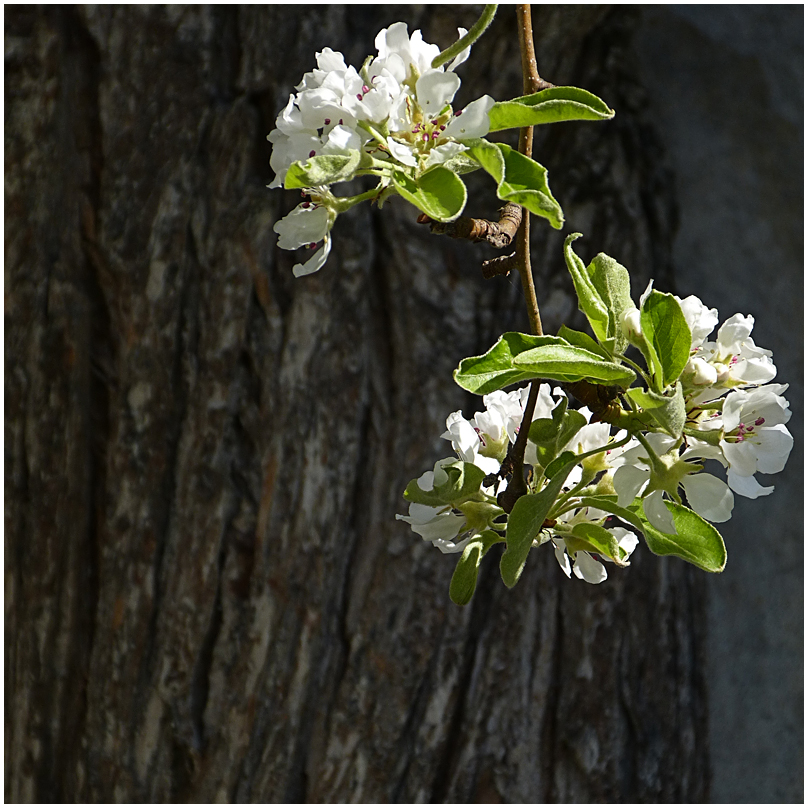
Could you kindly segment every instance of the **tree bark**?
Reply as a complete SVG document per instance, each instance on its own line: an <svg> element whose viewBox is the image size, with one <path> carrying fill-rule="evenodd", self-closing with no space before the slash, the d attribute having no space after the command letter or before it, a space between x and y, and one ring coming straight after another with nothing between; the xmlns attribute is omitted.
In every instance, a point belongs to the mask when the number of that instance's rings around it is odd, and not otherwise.
<svg viewBox="0 0 808 808"><path fill-rule="evenodd" d="M703 575L680 561L653 557L643 545L598 588L564 578L550 550L533 552L518 587L509 592L499 579L497 558L486 559L472 605L455 608L447 595L454 564L395 520L406 483L451 451L439 438L447 413L479 404L453 384L451 372L462 357L483 352L503 330L528 328L516 279L483 279L479 265L496 251L430 234L401 199L378 211L365 204L339 218L327 267L304 280L291 277L293 254L277 250L272 225L300 199L292 192L269 189L267 131L317 52L328 45L359 65L380 28L402 19L444 48L477 17L474 6L8 7L6 11L6 342L6 519L6 801L703 802L707 789ZM551 185L568 218L563 234L536 221L531 246L546 332L579 318L561 250L564 233L581 230L580 254L608 252L632 270L635 295L651 276L671 288L670 251L675 222L671 183L631 65L632 12L627 6L534 7L538 69L553 84L578 84L602 96L618 113L612 123L566 123L536 130L535 157L550 169ZM486 93L500 100L522 92L513 11L505 5L463 69L460 104ZM468 215L497 219L493 184L471 175Z"/></svg>

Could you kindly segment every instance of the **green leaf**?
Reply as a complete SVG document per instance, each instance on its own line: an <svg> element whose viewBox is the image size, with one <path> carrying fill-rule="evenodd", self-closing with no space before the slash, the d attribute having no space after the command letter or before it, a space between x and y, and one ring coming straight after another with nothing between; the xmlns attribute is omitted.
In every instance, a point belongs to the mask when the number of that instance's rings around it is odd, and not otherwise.
<svg viewBox="0 0 808 808"><path fill-rule="evenodd" d="M627 308L633 308L630 289L630 277L626 268L604 253L599 253L589 264L587 271L608 312L607 335L604 346L612 355L621 355L628 347L628 339L622 334L621 317Z"/></svg>
<svg viewBox="0 0 808 808"><path fill-rule="evenodd" d="M576 457L575 453L569 451L565 451L550 464L545 470L545 476L551 479L561 471L567 464L571 464L571 467L580 462L580 458Z"/></svg>
<svg viewBox="0 0 808 808"><path fill-rule="evenodd" d="M547 170L537 162L506 145L499 143L495 144L479 139L469 149L467 154L475 159L497 182L497 194L500 199L521 205L534 214L546 218L554 228L559 229L563 226L563 213L560 206L553 196L547 183Z"/></svg>
<svg viewBox="0 0 808 808"><path fill-rule="evenodd" d="M589 351L566 344L548 344L525 351L514 357L513 361L514 367L533 370L533 377L570 381L586 380L596 384L611 384L628 387L636 377L634 371L627 367L608 361Z"/></svg>
<svg viewBox="0 0 808 808"><path fill-rule="evenodd" d="M490 350L481 356L465 358L454 372L455 381L464 389L480 396L533 377L529 371L515 368L512 361L516 355L539 345L547 344L559 338L548 336L538 337L515 332L505 332Z"/></svg>
<svg viewBox="0 0 808 808"><path fill-rule="evenodd" d="M628 271L616 261L603 253L598 254L587 267L572 249L572 242L581 236L578 232L566 237L564 248L565 260L572 277L580 309L587 317L598 341L609 356L622 355L629 342L622 332L621 317L626 309L633 307L630 291L630 279Z"/></svg>
<svg viewBox="0 0 808 808"><path fill-rule="evenodd" d="M642 521L642 530L650 550L657 555L674 555L708 572L722 572L726 563L726 549L722 538L716 528L687 507L667 501L663 501L671 514L677 534L667 534L654 527L647 519L642 508L642 501L638 499L629 507Z"/></svg>
<svg viewBox="0 0 808 808"><path fill-rule="evenodd" d="M288 169L284 182L284 187L288 189L311 188L350 180L354 177L362 156L358 150L351 150L348 155L322 155L293 163Z"/></svg>
<svg viewBox="0 0 808 808"><path fill-rule="evenodd" d="M481 168L480 164L475 160L469 157L466 152L461 152L443 163L437 165L433 168L427 169L426 174L441 166L459 175L462 175L476 171Z"/></svg>
<svg viewBox="0 0 808 808"><path fill-rule="evenodd" d="M514 332L506 332L489 351L482 355L463 359L454 373L454 377L459 386L475 394L482 395L528 379L541 378L570 382L586 379L596 383L612 383L627 387L635 378L634 372L628 368L603 359L598 355L581 348L574 347L561 338L549 335L535 336Z"/></svg>
<svg viewBox="0 0 808 808"><path fill-rule="evenodd" d="M594 339L586 333L570 329L566 325L562 325L559 329L558 336L564 339L572 345L578 347L583 348L602 357L612 362L612 355L606 350Z"/></svg>
<svg viewBox="0 0 808 808"><path fill-rule="evenodd" d="M726 549L722 538L714 526L686 507L668 501L664 501L672 517L677 534L667 534L657 529L648 521L643 510L641 499L637 498L629 508L623 508L617 505L615 497L588 497L581 500L581 506L595 507L611 513L639 529L643 534L649 549L656 555L674 555L708 572L722 572L726 563Z"/></svg>
<svg viewBox="0 0 808 808"><path fill-rule="evenodd" d="M431 491L425 491L420 488L416 479L409 483L404 493L404 498L412 502L435 507L452 504L461 503L477 494L480 488L486 472L473 464L461 461L456 461L441 467L447 475L447 479L441 485L435 485Z"/></svg>
<svg viewBox="0 0 808 808"><path fill-rule="evenodd" d="M568 551L582 550L597 553L610 559L620 566L628 566L627 553L619 547L618 539L608 530L602 526L589 523L578 523L572 527L572 539L564 536Z"/></svg>
<svg viewBox="0 0 808 808"><path fill-rule="evenodd" d="M565 446L587 422L586 417L576 410L567 410L567 398L563 398L555 408L550 419L539 418L533 421L530 427L529 440L536 444L536 450L539 463L542 467L547 467L556 457L560 449Z"/></svg>
<svg viewBox="0 0 808 808"><path fill-rule="evenodd" d="M451 221L458 217L465 206L467 198L467 188L458 175L443 166L439 166L422 175L417 181L402 171L394 171L392 177L394 185L398 193L417 208L434 220L444 222Z"/></svg>
<svg viewBox="0 0 808 808"><path fill-rule="evenodd" d="M630 369L604 360L599 356L583 349L573 347L560 337L527 335L517 332L506 332L485 355L463 359L454 374L455 381L466 390L482 395L531 378L545 378L568 382L578 381L585 378L597 383L610 382L628 386L634 378L634 373Z"/></svg>
<svg viewBox="0 0 808 808"><path fill-rule="evenodd" d="M510 588L514 587L521 575L534 539L538 536L544 522L572 468L578 463L577 459L569 453L565 453L551 465L553 475L543 490L538 493L525 495L517 500L509 517L506 533L507 548L500 561L500 571L503 582Z"/></svg>
<svg viewBox="0 0 808 808"><path fill-rule="evenodd" d="M668 434L677 439L681 437L686 420L686 407L681 382L677 381L674 389L667 395L663 397L665 401L662 405L651 409L649 414Z"/></svg>
<svg viewBox="0 0 808 808"><path fill-rule="evenodd" d="M458 605L467 605L475 592L479 570L479 566L483 555L483 540L475 537L466 545L453 573L449 590L451 600Z"/></svg>
<svg viewBox="0 0 808 808"><path fill-rule="evenodd" d="M625 393L643 410L634 416L639 422L652 429L657 426L661 426L667 433L676 438L681 436L686 420L686 409L681 382L677 382L676 386L665 393L658 393L640 388L632 388Z"/></svg>
<svg viewBox="0 0 808 808"><path fill-rule="evenodd" d="M504 541L503 537L491 530L487 530L480 534L473 537L466 546L457 564L450 583L450 598L456 605L466 605L471 599L476 588L480 562L482 558L494 544Z"/></svg>
<svg viewBox="0 0 808 808"><path fill-rule="evenodd" d="M495 103L489 114L490 128L491 132L564 121L579 120L605 120L614 117L614 112L601 99L583 89L568 86L550 88L531 95Z"/></svg>
<svg viewBox="0 0 808 808"><path fill-rule="evenodd" d="M603 343L609 338L609 314L608 309L583 262L572 249L572 242L581 237L581 233L572 233L565 239L564 248L565 260L573 282L578 301L578 308L587 318L599 343Z"/></svg>
<svg viewBox="0 0 808 808"><path fill-rule="evenodd" d="M653 347L659 361L659 371L662 377L657 380L662 390L677 380L681 374L690 357L691 333L679 303L673 295L652 290L641 307L641 327L644 336Z"/></svg>

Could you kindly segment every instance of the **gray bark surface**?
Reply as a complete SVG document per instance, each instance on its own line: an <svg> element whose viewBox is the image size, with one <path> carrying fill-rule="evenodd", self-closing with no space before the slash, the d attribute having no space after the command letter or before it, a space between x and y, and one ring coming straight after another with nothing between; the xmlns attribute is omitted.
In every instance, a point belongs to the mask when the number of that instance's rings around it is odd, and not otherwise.
<svg viewBox="0 0 808 808"><path fill-rule="evenodd" d="M477 406L450 378L460 358L484 351L502 330L527 327L517 278L482 279L478 266L493 250L430 235L400 199L377 211L365 205L339 218L331 257L322 272L296 281L293 254L277 250L272 225L297 202L294 192L269 191L267 131L317 51L328 45L360 64L380 28L401 19L444 47L477 17L476 7L156 7L6 8L6 343L6 535L5 776L8 801L151 801L432 802L703 801L707 790L707 735L704 693L704 574L639 548L628 571L615 570L598 588L564 578L550 550L534 552L519 586L508 592L489 557L471 606L460 609L447 598L454 563L395 521L406 483L450 452L439 436L447 413ZM534 155L546 166L569 223L561 234L536 221L533 252L539 299L548 332L578 317L561 250L564 233L581 230L580 254L610 253L632 271L636 293L652 275L662 289L671 285L672 188L627 47L636 19L626 7L544 6L533 9L539 70L554 84L577 84L601 95L619 114L608 124L569 123L538 132ZM505 6L463 69L462 104L486 92L500 100L522 92L514 14ZM490 182L472 176L469 214L493 216L498 206Z"/></svg>

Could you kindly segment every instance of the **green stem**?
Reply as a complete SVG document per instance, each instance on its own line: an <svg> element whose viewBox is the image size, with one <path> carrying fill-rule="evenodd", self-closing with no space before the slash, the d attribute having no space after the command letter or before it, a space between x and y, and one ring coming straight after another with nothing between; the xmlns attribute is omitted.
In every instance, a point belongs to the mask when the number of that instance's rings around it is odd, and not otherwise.
<svg viewBox="0 0 808 808"><path fill-rule="evenodd" d="M700 440L714 446L718 446L722 437L723 433L722 429L714 430L709 430L703 431L691 427L685 426L683 429L683 434L690 437Z"/></svg>
<svg viewBox="0 0 808 808"><path fill-rule="evenodd" d="M447 49L440 53L432 62L431 67L435 69L447 63L453 59L464 50L472 45L481 36L491 23L495 15L498 4L491 4L486 5L480 17L468 33Z"/></svg>
<svg viewBox="0 0 808 808"><path fill-rule="evenodd" d="M646 373L641 366L624 356L621 356L620 359L625 363L635 370L642 377L645 382L647 387L651 387L651 381L649 377Z"/></svg>
<svg viewBox="0 0 808 808"><path fill-rule="evenodd" d="M591 456L607 451L619 448L628 443L632 437L631 433L627 435L619 441L613 442L606 445L579 455L578 459L583 460ZM562 505L571 498L577 495L580 491L591 483L593 478L587 480L583 480L572 489L559 497L554 504L554 506ZM558 514L553 511L550 515L554 519Z"/></svg>
<svg viewBox="0 0 808 808"><path fill-rule="evenodd" d="M366 121L362 120L357 122L357 125L362 128L369 132L374 139L386 148L387 146L386 140L382 134L380 133Z"/></svg>
<svg viewBox="0 0 808 808"><path fill-rule="evenodd" d="M365 201L374 199L380 193L377 187L366 192L352 197L342 198L336 198L336 204L334 207L337 213L343 213L358 204Z"/></svg>

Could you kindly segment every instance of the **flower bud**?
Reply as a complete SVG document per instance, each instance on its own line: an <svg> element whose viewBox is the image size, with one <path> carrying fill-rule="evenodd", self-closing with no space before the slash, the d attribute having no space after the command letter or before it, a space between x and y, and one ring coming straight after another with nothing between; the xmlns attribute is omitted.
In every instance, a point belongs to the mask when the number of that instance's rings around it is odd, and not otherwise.
<svg viewBox="0 0 808 808"><path fill-rule="evenodd" d="M685 367L684 374L689 376L692 375L692 383L697 386L708 386L716 383L718 375L715 367L703 359L696 357L690 359Z"/></svg>
<svg viewBox="0 0 808 808"><path fill-rule="evenodd" d="M633 344L637 344L642 342L643 338L641 326L640 311L636 307L632 307L625 310L621 317L621 326L624 336Z"/></svg>
<svg viewBox="0 0 808 808"><path fill-rule="evenodd" d="M595 488L595 496L614 496L618 494L615 489L613 480L614 476L614 471L610 471L603 475L598 482Z"/></svg>
<svg viewBox="0 0 808 808"><path fill-rule="evenodd" d="M729 366L723 363L714 363L714 367L717 375L717 383L722 384L726 382L730 374L730 370Z"/></svg>

